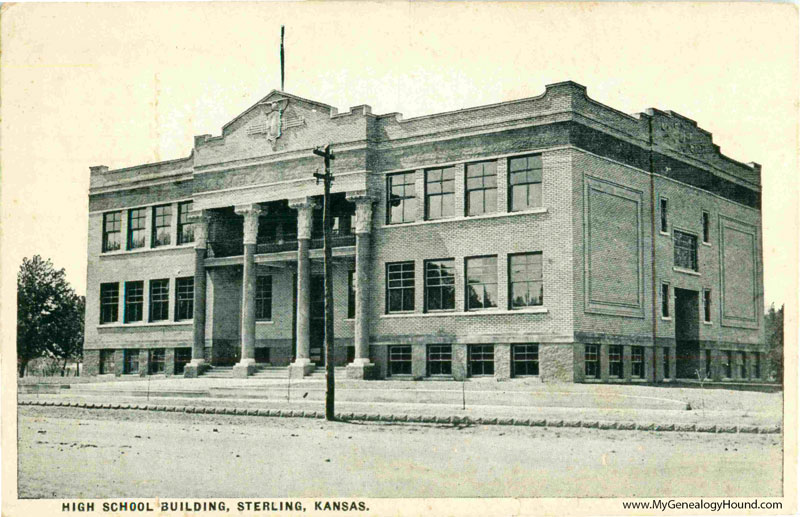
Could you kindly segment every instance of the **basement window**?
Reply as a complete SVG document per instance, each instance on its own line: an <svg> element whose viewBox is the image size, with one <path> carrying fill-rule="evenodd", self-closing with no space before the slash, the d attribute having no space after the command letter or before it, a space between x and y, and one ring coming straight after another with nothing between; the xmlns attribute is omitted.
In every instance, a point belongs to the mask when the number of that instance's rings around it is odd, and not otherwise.
<svg viewBox="0 0 800 517"><path fill-rule="evenodd" d="M631 350L632 371L631 374L633 378L642 379L645 377L644 372L644 348L640 346L634 346Z"/></svg>
<svg viewBox="0 0 800 517"><path fill-rule="evenodd" d="M410 345L397 345L388 347L388 376L401 375L412 375L412 350Z"/></svg>
<svg viewBox="0 0 800 517"><path fill-rule="evenodd" d="M534 344L526 344L522 345L512 345L512 364L514 377L535 376L539 376L539 368L538 345Z"/></svg>
<svg viewBox="0 0 800 517"><path fill-rule="evenodd" d="M149 367L149 374L161 374L165 373L165 349L160 348L158 349L153 349L149 351L149 359L148 363Z"/></svg>
<svg viewBox="0 0 800 517"><path fill-rule="evenodd" d="M469 345L469 376L490 376L494 374L494 345Z"/></svg>
<svg viewBox="0 0 800 517"><path fill-rule="evenodd" d="M427 372L429 376L433 376L452 375L452 349L451 345L427 345Z"/></svg>
<svg viewBox="0 0 800 517"><path fill-rule="evenodd" d="M609 346L609 376L613 378L623 378L622 346L617 345Z"/></svg>
<svg viewBox="0 0 800 517"><path fill-rule="evenodd" d="M595 379L599 378L599 346L597 345L589 344L585 346L584 356L585 372L585 377Z"/></svg>

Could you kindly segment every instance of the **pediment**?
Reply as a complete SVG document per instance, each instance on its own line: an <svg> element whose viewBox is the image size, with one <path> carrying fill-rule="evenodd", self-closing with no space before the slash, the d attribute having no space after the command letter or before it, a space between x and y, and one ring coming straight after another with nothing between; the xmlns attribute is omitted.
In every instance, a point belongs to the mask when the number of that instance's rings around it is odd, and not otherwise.
<svg viewBox="0 0 800 517"><path fill-rule="evenodd" d="M222 136L227 137L242 131L250 137L263 137L268 140L273 141L280 137L284 130L305 125L309 118L316 118L322 116L327 118L336 113L335 109L328 105L275 90L225 125L222 130Z"/></svg>

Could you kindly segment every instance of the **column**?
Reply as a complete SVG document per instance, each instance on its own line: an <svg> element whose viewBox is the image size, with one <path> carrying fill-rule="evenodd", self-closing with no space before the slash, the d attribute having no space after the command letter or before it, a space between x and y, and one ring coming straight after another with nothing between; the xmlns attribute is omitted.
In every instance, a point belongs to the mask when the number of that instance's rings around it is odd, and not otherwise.
<svg viewBox="0 0 800 517"><path fill-rule="evenodd" d="M355 307L354 340L355 355L352 363L347 366L347 377L353 379L371 379L377 377L378 371L374 363L370 362L369 356L370 348L369 340L370 334L370 306L369 299L371 272L371 225L373 204L376 200L362 192L349 194L347 199L356 203L356 274L355 289L356 293Z"/></svg>
<svg viewBox="0 0 800 517"><path fill-rule="evenodd" d="M297 269L297 298L296 331L297 355L294 363L289 366L289 378L301 378L314 371L314 365L310 360L309 352L310 344L310 296L311 268L309 253L314 208L316 208L316 202L312 199L308 197L290 200L288 205L298 211L298 225L297 232L298 246Z"/></svg>
<svg viewBox="0 0 800 517"><path fill-rule="evenodd" d="M254 259L258 229L258 220L261 210L258 204L235 206L235 212L244 217L243 228L243 267L241 313L241 360L233 367L233 376L243 378L253 373L255 369L255 307L256 273Z"/></svg>
<svg viewBox="0 0 800 517"><path fill-rule="evenodd" d="M210 221L210 212L203 210L190 213L194 226L195 248L195 263L193 296L193 337L191 362L185 366L184 377L192 378L199 376L206 367L204 351L205 347L206 284L205 262ZM177 296L174 287L174 282L171 283L173 297Z"/></svg>

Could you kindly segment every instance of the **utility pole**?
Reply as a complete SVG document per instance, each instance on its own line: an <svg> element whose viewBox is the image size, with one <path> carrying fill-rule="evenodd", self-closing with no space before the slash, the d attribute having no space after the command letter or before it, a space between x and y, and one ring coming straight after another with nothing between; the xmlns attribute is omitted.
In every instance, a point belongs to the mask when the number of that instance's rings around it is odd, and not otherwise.
<svg viewBox="0 0 800 517"><path fill-rule="evenodd" d="M313 150L314 155L324 157L324 174L314 173L317 183L322 179L324 186L323 225L324 231L323 249L324 257L324 272L325 310L324 325L326 381L326 399L325 418L329 421L335 420L334 402L335 398L334 359L334 331L333 308L332 276L331 227L330 189L333 179L330 169L330 161L336 159L328 144L323 150L318 148Z"/></svg>

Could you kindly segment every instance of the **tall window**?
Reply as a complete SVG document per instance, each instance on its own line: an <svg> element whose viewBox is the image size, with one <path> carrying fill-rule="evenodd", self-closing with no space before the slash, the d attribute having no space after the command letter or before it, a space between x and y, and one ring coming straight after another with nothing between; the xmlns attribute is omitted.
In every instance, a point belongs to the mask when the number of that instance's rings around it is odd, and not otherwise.
<svg viewBox="0 0 800 517"><path fill-rule="evenodd" d="M661 283L661 314L662 318L670 318L670 284L666 283Z"/></svg>
<svg viewBox="0 0 800 517"><path fill-rule="evenodd" d="M454 214L454 167L445 167L447 168L431 169L426 172L426 210L425 219L430 220L452 217Z"/></svg>
<svg viewBox="0 0 800 517"><path fill-rule="evenodd" d="M756 380L761 378L761 374L760 353L756 351L753 355L753 362L754 360L753 369L753 376Z"/></svg>
<svg viewBox="0 0 800 517"><path fill-rule="evenodd" d="M139 373L139 349L125 349L123 352L123 374L135 374Z"/></svg>
<svg viewBox="0 0 800 517"><path fill-rule="evenodd" d="M510 211L518 211L542 206L542 159L540 155L534 156L511 158L509 161L509 183Z"/></svg>
<svg viewBox="0 0 800 517"><path fill-rule="evenodd" d="M442 375L451 375L452 371L452 345L427 345L427 372L429 376Z"/></svg>
<svg viewBox="0 0 800 517"><path fill-rule="evenodd" d="M702 237L704 243L710 243L710 217L708 212L704 211L702 213Z"/></svg>
<svg viewBox="0 0 800 517"><path fill-rule="evenodd" d="M512 345L512 365L514 377L529 376L539 376L539 368L538 345L534 344L526 344L524 345Z"/></svg>
<svg viewBox="0 0 800 517"><path fill-rule="evenodd" d="M125 312L124 319L125 323L138 322L143 320L144 285L142 281L135 281L133 282L125 282Z"/></svg>
<svg viewBox="0 0 800 517"><path fill-rule="evenodd" d="M670 378L670 351L669 347L663 347L663 378Z"/></svg>
<svg viewBox="0 0 800 517"><path fill-rule="evenodd" d="M490 376L494 374L494 345L469 345L468 350L468 376Z"/></svg>
<svg viewBox="0 0 800 517"><path fill-rule="evenodd" d="M355 271L352 270L348 272L348 305L347 318L351 319L355 318L356 302L356 278Z"/></svg>
<svg viewBox="0 0 800 517"><path fill-rule="evenodd" d="M165 205L153 207L152 247L168 245L171 243L171 226L172 214L171 205Z"/></svg>
<svg viewBox="0 0 800 517"><path fill-rule="evenodd" d="M713 377L712 366L712 354L711 356L712 351L710 349L706 349L706 355L705 353L706 363L705 367L706 371L706 376L707 378L711 378Z"/></svg>
<svg viewBox="0 0 800 517"><path fill-rule="evenodd" d="M623 378L623 376L622 346L614 345L609 347L609 377Z"/></svg>
<svg viewBox="0 0 800 517"><path fill-rule="evenodd" d="M119 283L105 283L100 285L100 324L115 322L118 320L119 290Z"/></svg>
<svg viewBox="0 0 800 517"><path fill-rule="evenodd" d="M497 307L497 257L477 257L475 258L467 258L465 271L466 281L466 310L472 310L483 309Z"/></svg>
<svg viewBox="0 0 800 517"><path fill-rule="evenodd" d="M147 208L141 208L139 209L133 209L129 210L128 225L128 232L127 247L129 250L146 247L146 228Z"/></svg>
<svg viewBox="0 0 800 517"><path fill-rule="evenodd" d="M407 172L409 173L392 174L387 177L387 224L413 222L416 218L415 177L415 172Z"/></svg>
<svg viewBox="0 0 800 517"><path fill-rule="evenodd" d="M115 212L110 212L103 215L103 234L102 251L105 252L119 250L121 246L121 212L117 211Z"/></svg>
<svg viewBox="0 0 800 517"><path fill-rule="evenodd" d="M479 162L466 165L466 195L467 215L471 216L497 212L497 161Z"/></svg>
<svg viewBox="0 0 800 517"><path fill-rule="evenodd" d="M732 351L723 351L723 370L726 378L732 378Z"/></svg>
<svg viewBox="0 0 800 517"><path fill-rule="evenodd" d="M736 356L737 362L738 374L740 379L744 379L748 378L746 370L746 363L745 352L737 352Z"/></svg>
<svg viewBox="0 0 800 517"><path fill-rule="evenodd" d="M194 280L191 276L186 278L180 278L176 279L176 314L175 319L176 321L193 319L194 299Z"/></svg>
<svg viewBox="0 0 800 517"><path fill-rule="evenodd" d="M115 350L100 350L99 369L99 374L115 374Z"/></svg>
<svg viewBox="0 0 800 517"><path fill-rule="evenodd" d="M412 375L412 349L410 345L395 345L388 347L388 372L389 376L396 375Z"/></svg>
<svg viewBox="0 0 800 517"><path fill-rule="evenodd" d="M150 321L161 321L169 319L169 279L150 280Z"/></svg>
<svg viewBox="0 0 800 517"><path fill-rule="evenodd" d="M542 253L527 253L509 256L509 292L510 309L517 309L532 306L539 306L543 304L543 286Z"/></svg>
<svg viewBox="0 0 800 517"><path fill-rule="evenodd" d="M588 378L599 378L599 346L594 344L587 344L584 349L585 377Z"/></svg>
<svg viewBox="0 0 800 517"><path fill-rule="evenodd" d="M668 213L669 203L667 198L660 197L660 231L663 233L668 233Z"/></svg>
<svg viewBox="0 0 800 517"><path fill-rule="evenodd" d="M697 236L676 230L674 232L674 265L677 267L694 271L698 271L697 252Z"/></svg>
<svg viewBox="0 0 800 517"><path fill-rule="evenodd" d="M387 305L386 309L387 313L414 311L414 262L387 263L387 291L386 295L387 301Z"/></svg>
<svg viewBox="0 0 800 517"><path fill-rule="evenodd" d="M178 239L177 244L182 244L189 243L194 241L194 228L189 218L189 214L193 208L193 204L192 200L187 202L178 203L178 227L177 231L178 235Z"/></svg>
<svg viewBox="0 0 800 517"><path fill-rule="evenodd" d="M150 374L161 374L165 373L165 349L163 348L149 350L149 356L148 365Z"/></svg>
<svg viewBox="0 0 800 517"><path fill-rule="evenodd" d="M704 318L704 322L710 323L712 320L712 306L711 289L703 289L703 304Z"/></svg>
<svg viewBox="0 0 800 517"><path fill-rule="evenodd" d="M446 260L431 260L425 261L425 311L452 310L455 308L455 274L454 259Z"/></svg>
<svg viewBox="0 0 800 517"><path fill-rule="evenodd" d="M644 369L644 348L640 346L632 346L631 351L632 377L640 379L644 378L645 374Z"/></svg>
<svg viewBox="0 0 800 517"><path fill-rule="evenodd" d="M271 320L272 316L272 276L266 275L268 276L258 276L256 283L255 303L256 319L259 320Z"/></svg>

